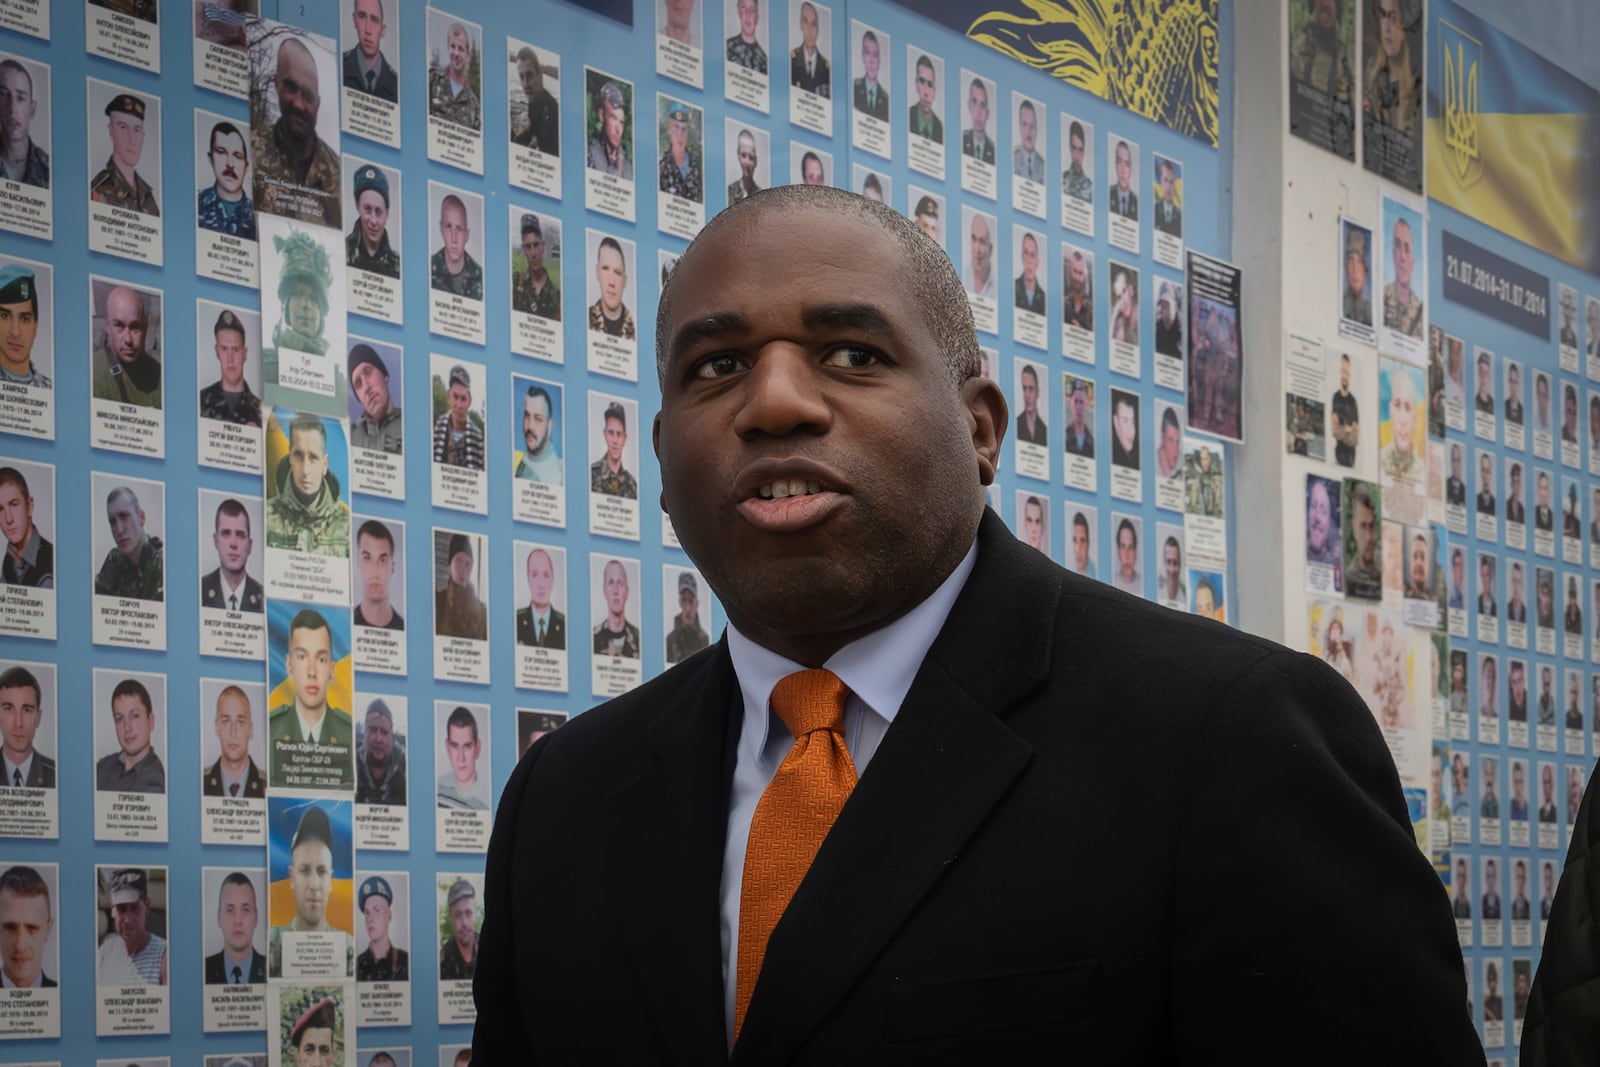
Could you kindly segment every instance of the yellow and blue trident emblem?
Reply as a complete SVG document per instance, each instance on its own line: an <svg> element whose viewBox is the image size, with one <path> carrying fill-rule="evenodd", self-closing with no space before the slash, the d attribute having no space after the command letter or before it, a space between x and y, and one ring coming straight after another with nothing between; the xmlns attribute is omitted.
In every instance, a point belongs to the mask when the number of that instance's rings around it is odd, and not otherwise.
<svg viewBox="0 0 1600 1067"><path fill-rule="evenodd" d="M1443 137L1455 167L1456 177L1464 184L1473 184L1483 171L1479 148L1478 82L1480 67L1480 43L1445 21L1440 20L1441 42L1443 117Z"/></svg>

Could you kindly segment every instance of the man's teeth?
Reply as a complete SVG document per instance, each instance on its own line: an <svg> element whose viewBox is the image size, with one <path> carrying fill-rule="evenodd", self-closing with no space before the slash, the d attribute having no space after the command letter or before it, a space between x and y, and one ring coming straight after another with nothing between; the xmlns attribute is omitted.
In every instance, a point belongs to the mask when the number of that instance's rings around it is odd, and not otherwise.
<svg viewBox="0 0 1600 1067"><path fill-rule="evenodd" d="M780 479L762 486L758 489L758 495L764 499L780 499L792 496L808 495L822 492L820 482L797 479Z"/></svg>

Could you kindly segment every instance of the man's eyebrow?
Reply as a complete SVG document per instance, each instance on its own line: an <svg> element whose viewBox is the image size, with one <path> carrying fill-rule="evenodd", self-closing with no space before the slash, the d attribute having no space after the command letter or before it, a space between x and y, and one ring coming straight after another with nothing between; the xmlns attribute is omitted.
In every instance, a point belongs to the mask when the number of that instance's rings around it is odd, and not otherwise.
<svg viewBox="0 0 1600 1067"><path fill-rule="evenodd" d="M844 303L806 307L802 309L802 323L813 328L829 328L839 330L850 330L873 334L892 336L895 332L887 317L875 307L866 304Z"/></svg>
<svg viewBox="0 0 1600 1067"><path fill-rule="evenodd" d="M709 339L733 333L742 333L748 329L748 320L738 312L726 311L708 314L685 324L673 336L669 352L674 356Z"/></svg>

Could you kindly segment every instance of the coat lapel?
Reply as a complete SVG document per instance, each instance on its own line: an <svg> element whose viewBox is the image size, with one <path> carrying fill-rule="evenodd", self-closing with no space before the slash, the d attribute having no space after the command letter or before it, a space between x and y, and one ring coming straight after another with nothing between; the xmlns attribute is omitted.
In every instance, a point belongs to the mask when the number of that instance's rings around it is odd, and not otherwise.
<svg viewBox="0 0 1600 1067"><path fill-rule="evenodd" d="M728 733L739 721L728 713L737 688L725 642L721 642L647 727L648 764L639 777L612 796L609 881L638 991L667 1063L698 1065L726 1062L720 923L720 877L731 763Z"/></svg>
<svg viewBox="0 0 1600 1067"><path fill-rule="evenodd" d="M1006 708L1047 679L1060 589L1060 573L1015 539L992 512L985 511L976 566L883 741L769 940L761 973L732 1058L733 1064L786 1063L849 987L873 961L1004 796L1032 756L1032 748L1001 721Z"/></svg>

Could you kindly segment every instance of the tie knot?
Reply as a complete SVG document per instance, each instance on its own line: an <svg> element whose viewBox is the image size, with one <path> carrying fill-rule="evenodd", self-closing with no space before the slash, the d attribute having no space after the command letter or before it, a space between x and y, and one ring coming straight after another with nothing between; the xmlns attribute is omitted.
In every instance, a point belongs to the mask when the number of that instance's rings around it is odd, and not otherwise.
<svg viewBox="0 0 1600 1067"><path fill-rule="evenodd" d="M824 669L811 669L788 675L779 681L771 695L772 708L797 739L818 730L827 730L842 734L844 709L849 690L834 672Z"/></svg>

